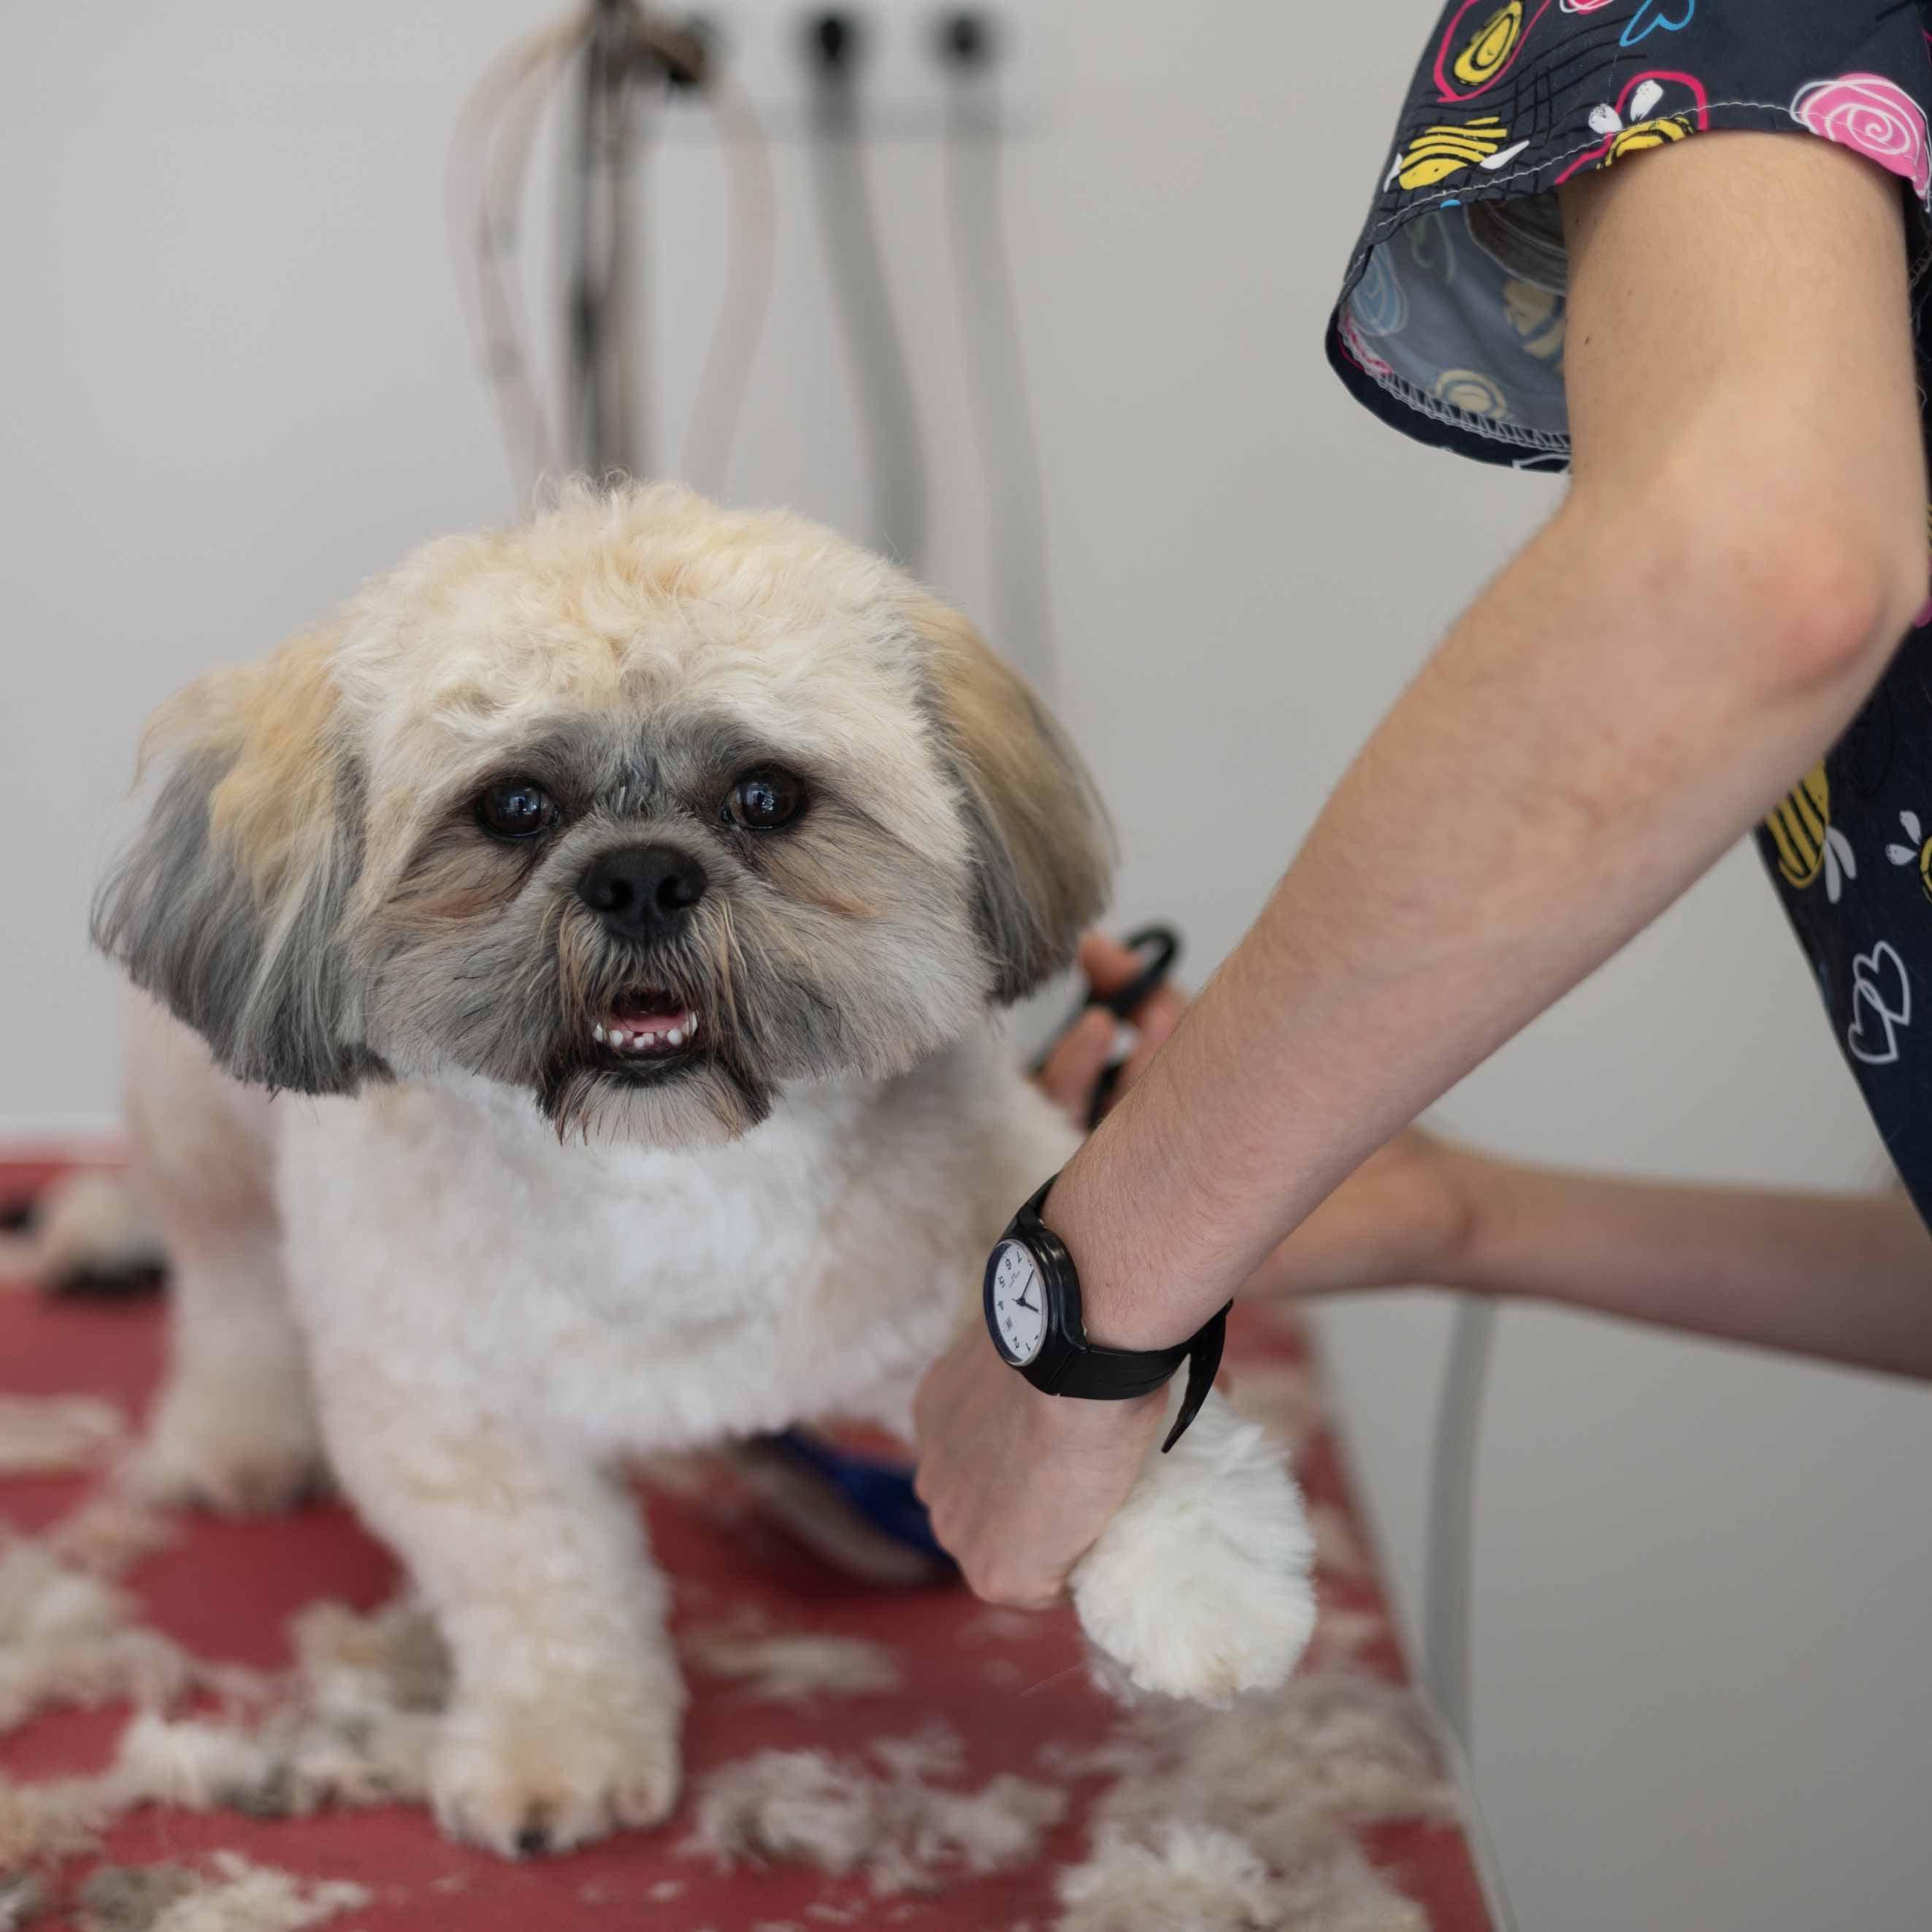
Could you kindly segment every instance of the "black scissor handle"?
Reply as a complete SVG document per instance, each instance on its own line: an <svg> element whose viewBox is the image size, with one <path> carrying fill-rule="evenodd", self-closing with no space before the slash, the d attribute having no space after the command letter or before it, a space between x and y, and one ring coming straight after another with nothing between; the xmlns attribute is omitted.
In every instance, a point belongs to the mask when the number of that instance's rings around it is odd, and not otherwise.
<svg viewBox="0 0 1932 1932"><path fill-rule="evenodd" d="M1082 1012L1096 1006L1104 1006L1123 1022L1131 1019L1133 1012L1168 979L1180 952L1180 940L1174 928L1156 923L1144 927L1128 935L1122 942L1126 950L1150 956L1140 971L1122 987L1108 994L1090 990Z"/></svg>
<svg viewBox="0 0 1932 1932"><path fill-rule="evenodd" d="M1086 997L1034 1064L1034 1073L1041 1072L1054 1050L1088 1011L1100 1006L1123 1022L1130 1021L1135 1011L1168 978L1182 950L1179 934L1172 927L1154 923L1129 934L1122 943L1130 952L1148 956L1140 970L1120 988L1106 994L1090 987ZM1116 1059L1103 1067L1097 1079L1086 1124L1090 1131L1099 1124L1118 1086L1124 1063Z"/></svg>

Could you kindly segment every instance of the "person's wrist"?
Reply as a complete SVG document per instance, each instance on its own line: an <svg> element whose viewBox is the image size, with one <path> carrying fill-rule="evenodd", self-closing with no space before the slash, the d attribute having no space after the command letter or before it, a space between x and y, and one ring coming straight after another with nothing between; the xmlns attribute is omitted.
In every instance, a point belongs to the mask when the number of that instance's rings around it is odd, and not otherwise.
<svg viewBox="0 0 1932 1932"><path fill-rule="evenodd" d="M1466 1292L1493 1294L1506 1292L1505 1256L1522 1172L1514 1164L1473 1149L1449 1144L1442 1150L1442 1170L1456 1207L1426 1278L1432 1285Z"/></svg>
<svg viewBox="0 0 1932 1932"><path fill-rule="evenodd" d="M1110 1215L1082 1151L1056 1180L1042 1208L1042 1220L1066 1248L1079 1280L1083 1323L1089 1345L1106 1349L1138 1352L1171 1348L1190 1339L1228 1298L1204 1285L1181 1282L1155 1257L1150 1267L1137 1265L1118 1238L1119 1218Z"/></svg>

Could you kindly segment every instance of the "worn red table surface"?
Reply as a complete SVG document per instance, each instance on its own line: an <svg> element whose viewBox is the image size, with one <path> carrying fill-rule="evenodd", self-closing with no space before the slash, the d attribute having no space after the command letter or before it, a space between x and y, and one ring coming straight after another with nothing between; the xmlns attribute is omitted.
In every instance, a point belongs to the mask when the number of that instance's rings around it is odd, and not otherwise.
<svg viewBox="0 0 1932 1932"><path fill-rule="evenodd" d="M857 1636L890 1647L908 1670L902 1690L802 1708L747 1700L730 1685L697 1681L686 1734L688 1791L710 1768L766 1747L849 1748L865 1738L912 1732L938 1718L964 1740L971 1783L1007 1770L1036 1776L1042 1744L1097 1744L1117 1712L1088 1683L1071 1614L1049 1612L987 1637L984 1611L956 1586L890 1593L858 1586L746 1513L654 1495L646 1502L655 1550L678 1583L682 1615L754 1606L778 1626ZM375 1903L338 1922L378 1932L458 1925L466 1932L562 1932L632 1922L672 1932L739 1932L798 1919L812 1903L866 1907L866 1924L888 1920L860 1879L839 1881L794 1867L719 1873L682 1850L687 1818L553 1859L514 1864L446 1840L422 1809L397 1808L272 1821L154 1809L127 1816L108 1835L106 1853L119 1863L187 1859L222 1848L314 1878L351 1878L372 1888ZM288 1661L284 1627L292 1613L322 1596L368 1610L385 1600L398 1580L395 1562L340 1506L315 1506L283 1517L238 1522L200 1518L129 1577L149 1622L203 1657L272 1667ZM0 1390L10 1394L94 1395L114 1401L137 1423L155 1388L164 1352L163 1306L154 1298L119 1306L0 1292ZM1034 1866L1018 1873L958 1881L941 1896L913 1898L891 1909L895 1921L939 1932L994 1932L1052 1923L1054 1871L1084 1856L1086 1786ZM1436 1932L1486 1932L1490 1923L1468 1845L1453 1826L1406 1823L1371 1830L1363 1842L1375 1863L1426 1910ZM127 1711L112 1708L46 1713L0 1741L0 1772L21 1779L99 1769L109 1762ZM1382 1629L1354 1652L1360 1666L1399 1681L1407 1673L1370 1556L1319 1575L1323 1610L1375 1615ZM1366 1556L1371 1549L1330 1426L1318 1414L1298 1463L1310 1502ZM88 1490L86 1478L0 1478L0 1521L31 1533L63 1515ZM1231 1363L1306 1364L1307 1342L1298 1328L1249 1312L1232 1324ZM29 1194L59 1167L58 1161L0 1161L0 1202ZM676 1880L674 1898L650 1896Z"/></svg>

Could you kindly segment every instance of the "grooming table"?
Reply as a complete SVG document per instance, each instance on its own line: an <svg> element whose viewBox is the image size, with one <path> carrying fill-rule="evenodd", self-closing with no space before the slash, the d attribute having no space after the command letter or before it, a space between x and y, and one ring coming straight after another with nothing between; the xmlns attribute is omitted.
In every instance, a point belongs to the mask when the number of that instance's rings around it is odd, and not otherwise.
<svg viewBox="0 0 1932 1932"><path fill-rule="evenodd" d="M685 1800L670 1823L560 1856L515 1864L446 1840L421 1808L397 1806L280 1820L153 1808L128 1814L108 1829L104 1852L116 1864L195 1864L224 1848L308 1880L353 1880L372 1899L328 1922L373 1932L459 1926L465 1932L557 1932L638 1924L670 1932L817 1932L822 1924L910 1925L944 1932L1050 1932L1058 1918L1054 1875L1088 1856L1087 1816L1107 1778L1080 1758L1106 1744L1122 1718L1090 1684L1072 1613L990 1614L956 1584L890 1591L860 1586L793 1543L746 1496L686 1484L645 1496L656 1552L677 1584L679 1625L736 1615L776 1629L852 1636L883 1648L904 1670L902 1688L777 1703L692 1670ZM958 1788L976 1790L1003 1771L1037 1780L1058 1753L1070 1809L1022 1869L950 1876L944 1890L879 1897L859 1874L841 1878L790 1862L728 1870L688 1849L694 1792L716 1768L773 1747L861 1753L869 1740L916 1733L938 1721L964 1743ZM172 1541L127 1574L142 1617L199 1657L272 1669L287 1665L286 1620L319 1598L371 1610L395 1591L396 1564L340 1505L323 1504L280 1517L241 1522L184 1516ZM1327 1633L1342 1630L1348 1668L1399 1683L1406 1670L1300 1324L1274 1310L1243 1310L1231 1324L1228 1358L1238 1386L1244 1367L1290 1422L1322 1550L1317 1657L1338 1654ZM64 1300L0 1288L0 1394L104 1397L137 1426L163 1366L164 1307L154 1295L122 1303ZM1456 1823L1439 1817L1376 1822L1354 1834L1370 1862L1442 1932L1483 1932L1492 1925L1469 1843ZM49 1710L0 1739L0 1774L20 1782L98 1771L112 1760L128 1708ZM98 1484L94 1476L67 1474L0 1477L0 1526L34 1535L58 1521ZM0 1202L27 1197L61 1168L57 1160L0 1162ZM55 1911L35 1924L57 1928L94 1860L80 1857L61 1870Z"/></svg>

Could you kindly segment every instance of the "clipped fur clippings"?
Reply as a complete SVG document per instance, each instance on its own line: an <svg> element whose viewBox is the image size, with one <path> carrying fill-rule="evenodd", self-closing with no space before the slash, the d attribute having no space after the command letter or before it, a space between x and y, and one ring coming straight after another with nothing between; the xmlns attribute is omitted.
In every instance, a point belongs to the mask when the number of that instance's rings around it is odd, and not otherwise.
<svg viewBox="0 0 1932 1932"><path fill-rule="evenodd" d="M722 1870L740 1863L802 1862L836 1877L862 1874L878 1896L939 1890L956 1874L982 1875L1018 1868L1038 1855L1046 1833L1065 1815L1068 1800L1060 1790L1007 1773L996 1777L976 1792L961 1792L932 1785L908 1770L878 1775L858 1760L817 1750L769 1750L724 1766L707 1780L698 1799L694 1834L687 1849L710 1856ZM913 1761L927 1758L934 1746L922 1738ZM874 1754L889 1762L896 1754L874 1747Z"/></svg>
<svg viewBox="0 0 1932 1932"><path fill-rule="evenodd" d="M110 1403L90 1397L0 1396L0 1475L82 1471L97 1464L124 1436L127 1426L121 1412Z"/></svg>
<svg viewBox="0 0 1932 1932"><path fill-rule="evenodd" d="M128 1599L103 1577L68 1567L44 1543L22 1539L0 1549L0 1733L15 1727L41 1709L64 1705L90 1707L125 1700L146 1708L166 1706L180 1697L201 1674L187 1654L162 1634L130 1622Z"/></svg>
<svg viewBox="0 0 1932 1932"><path fill-rule="evenodd" d="M688 1660L707 1676L738 1682L748 1698L787 1703L806 1703L822 1696L854 1697L895 1691L903 1682L903 1670L892 1652L870 1640L832 1634L769 1631L759 1620L740 1618L686 1630L681 1646Z"/></svg>
<svg viewBox="0 0 1932 1932"><path fill-rule="evenodd" d="M1330 1844L1282 1876L1240 1835L1206 1826L1176 1822L1160 1827L1148 1840L1136 1840L1115 1828L1102 1829L1088 1860L1059 1874L1055 1888L1064 1909L1053 1932L1428 1932L1427 1915L1383 1880L1347 1841Z"/></svg>
<svg viewBox="0 0 1932 1932"><path fill-rule="evenodd" d="M1130 1728L1148 1754L1136 1771L1122 1778L1097 1802L1096 1820L1142 1832L1170 1818L1186 1818L1241 1834L1267 1852L1306 1836L1310 1819L1343 1831L1387 1820L1455 1817L1455 1791L1445 1778L1428 1719L1418 1699L1404 1687L1353 1671L1306 1671L1276 1694L1246 1701L1219 1715L1174 1708L1140 1713Z"/></svg>
<svg viewBox="0 0 1932 1932"><path fill-rule="evenodd" d="M99 1780L76 1778L18 1784L0 1775L0 1874L22 1874L35 1867L49 1868L93 1849L114 1809Z"/></svg>
<svg viewBox="0 0 1932 1932"><path fill-rule="evenodd" d="M148 1932L168 1907L196 1888L199 1880L192 1869L171 1862L141 1866L102 1865L90 1874L80 1888L77 1922L81 1932Z"/></svg>
<svg viewBox="0 0 1932 1932"><path fill-rule="evenodd" d="M177 1533L175 1520L153 1504L108 1486L89 1498L44 1533L39 1544L64 1567L110 1581L124 1576L144 1558L167 1545Z"/></svg>
<svg viewBox="0 0 1932 1932"><path fill-rule="evenodd" d="M50 1902L45 1883L37 1874L28 1873L0 1878L0 1932L16 1932L41 1916L49 1908Z"/></svg>
<svg viewBox="0 0 1932 1932"><path fill-rule="evenodd" d="M1059 1874L1055 1890L1065 1910L1058 1923L1058 1932L1167 1932L1184 1925L1192 1932L1251 1932L1274 1923L1273 1886L1268 1865L1245 1841L1230 1834L1198 1826L1174 1823L1162 1828L1154 1844L1141 1844L1113 1827L1102 1831L1088 1860Z"/></svg>
<svg viewBox="0 0 1932 1932"><path fill-rule="evenodd" d="M1426 1916L1367 1863L1352 1835L1360 1826L1394 1819L1453 1819L1456 1808L1424 1712L1405 1688L1350 1671L1310 1670L1273 1695L1244 1700L1220 1714L1169 1706L1136 1712L1113 1738L1090 1752L1052 1754L1060 1775L1113 1777L1091 1810L1092 1846L1088 1859L1059 1876L1062 1913L1054 1932L1155 1932L1185 1925L1192 1932L1426 1932Z"/></svg>
<svg viewBox="0 0 1932 1932"><path fill-rule="evenodd" d="M203 1874L176 1864L100 1868L88 1880L82 1891L79 1932L302 1932L370 1904L373 1895L366 1887L351 1882L306 1880L275 1868L257 1864L232 1852L217 1852L209 1858L210 1871Z"/></svg>

